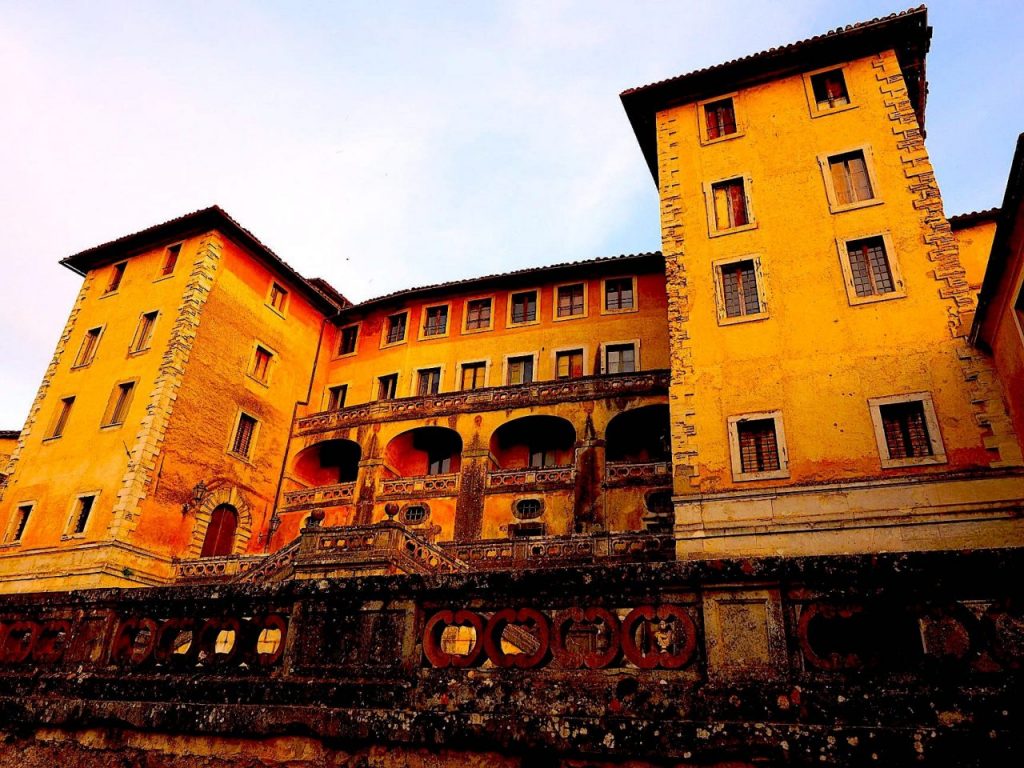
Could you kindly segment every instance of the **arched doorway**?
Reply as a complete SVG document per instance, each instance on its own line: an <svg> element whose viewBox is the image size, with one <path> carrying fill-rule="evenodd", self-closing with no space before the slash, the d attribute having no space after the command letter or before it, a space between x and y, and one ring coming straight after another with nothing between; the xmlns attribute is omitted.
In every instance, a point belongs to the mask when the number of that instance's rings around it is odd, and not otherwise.
<svg viewBox="0 0 1024 768"><path fill-rule="evenodd" d="M235 535L238 523L238 514L236 509L229 504L221 504L214 509L204 539L200 555L201 558L226 556L233 553Z"/></svg>

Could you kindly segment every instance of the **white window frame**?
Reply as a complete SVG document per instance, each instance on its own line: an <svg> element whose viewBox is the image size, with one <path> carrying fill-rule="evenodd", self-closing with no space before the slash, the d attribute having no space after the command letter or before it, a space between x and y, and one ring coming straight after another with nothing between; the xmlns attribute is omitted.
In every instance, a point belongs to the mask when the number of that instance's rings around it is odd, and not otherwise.
<svg viewBox="0 0 1024 768"><path fill-rule="evenodd" d="M871 398L867 401L882 468L884 469L941 464L948 463L931 393L924 391L896 395ZM881 413L881 406L902 404L914 402L921 402L928 436L932 452L931 456L896 458L890 458Z"/></svg>
<svg viewBox="0 0 1024 768"><path fill-rule="evenodd" d="M891 235L888 231L874 231L847 237L837 238L836 243L849 304L855 306L902 298L906 297L906 288L896 255ZM855 289L853 276L849 258L847 244L854 241L867 239L880 236L883 241L894 287L893 291L880 294L873 294L869 296L858 296Z"/></svg>
<svg viewBox="0 0 1024 768"><path fill-rule="evenodd" d="M745 254L739 256L716 260L712 261L713 276L717 309L717 319L720 326L763 320L770 317L769 306L767 298L766 283L759 254ZM754 265L756 288L761 312L750 314L743 314L733 317L728 317L726 304L722 268L730 266L743 261L752 261Z"/></svg>
<svg viewBox="0 0 1024 768"><path fill-rule="evenodd" d="M727 418L727 425L732 478L733 482L742 482L763 480L786 479L790 477L785 429L781 410L753 412L734 415ZM742 422L773 419L779 460L779 469L759 472L743 472L738 427Z"/></svg>
<svg viewBox="0 0 1024 768"><path fill-rule="evenodd" d="M707 181L702 184L706 208L708 235L713 238L754 230L758 228L758 222L755 216L752 204L752 179L749 173L743 172ZM721 230L717 229L717 218L714 200L714 186L736 180L742 178L747 218L747 224Z"/></svg>
<svg viewBox="0 0 1024 768"><path fill-rule="evenodd" d="M819 154L817 159L822 173L829 208L831 213L835 214L884 204L879 188L872 149L870 145L858 145L846 149ZM862 153L873 194L873 198L846 204L840 204L835 190L833 176L831 170L831 159L839 156L853 153L858 151Z"/></svg>

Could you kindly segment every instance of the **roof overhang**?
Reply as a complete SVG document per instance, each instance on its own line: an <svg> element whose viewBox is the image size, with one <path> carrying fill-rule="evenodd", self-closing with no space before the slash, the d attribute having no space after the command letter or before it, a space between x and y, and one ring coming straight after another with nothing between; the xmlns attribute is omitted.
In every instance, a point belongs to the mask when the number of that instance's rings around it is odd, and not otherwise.
<svg viewBox="0 0 1024 768"><path fill-rule="evenodd" d="M925 63L932 31L927 22L927 8L921 6L902 13L840 28L822 35L755 54L652 84L626 90L620 97L651 173L658 183L656 116L660 111L793 75L889 50L895 50L918 121L923 132L927 91Z"/></svg>
<svg viewBox="0 0 1024 768"><path fill-rule="evenodd" d="M334 314L339 309L334 300L308 281L218 206L214 205L88 249L61 259L60 264L83 276L87 272L169 243L213 231L219 232L247 250L271 268L283 274L314 306L328 314Z"/></svg>

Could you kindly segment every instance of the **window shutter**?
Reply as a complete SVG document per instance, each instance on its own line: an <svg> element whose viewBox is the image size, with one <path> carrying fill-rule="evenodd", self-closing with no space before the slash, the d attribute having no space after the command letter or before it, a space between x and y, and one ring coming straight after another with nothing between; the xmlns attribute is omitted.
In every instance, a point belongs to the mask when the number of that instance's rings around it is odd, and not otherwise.
<svg viewBox="0 0 1024 768"><path fill-rule="evenodd" d="M873 193L867 172L865 160L863 156L856 156L849 159L849 164L851 185L853 192L853 199L859 201L872 199Z"/></svg>
<svg viewBox="0 0 1024 768"><path fill-rule="evenodd" d="M849 176L847 166L843 161L830 162L834 193L835 191L836 205L846 205L852 202L851 197Z"/></svg>
<svg viewBox="0 0 1024 768"><path fill-rule="evenodd" d="M732 216L732 226L741 226L747 224L747 214L744 190L744 186L742 182L735 182L728 187L731 200Z"/></svg>

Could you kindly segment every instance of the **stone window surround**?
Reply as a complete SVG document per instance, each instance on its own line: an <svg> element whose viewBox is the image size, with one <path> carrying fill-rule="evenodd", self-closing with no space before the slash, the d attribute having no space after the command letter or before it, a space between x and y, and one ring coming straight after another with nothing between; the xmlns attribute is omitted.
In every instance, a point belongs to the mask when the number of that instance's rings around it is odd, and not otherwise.
<svg viewBox="0 0 1024 768"><path fill-rule="evenodd" d="M788 453L782 411L778 409L769 411L751 412L729 416L727 422L732 478L733 482L740 482L789 478ZM776 442L779 459L779 469L759 472L746 472L742 470L738 425L744 422L768 419L774 420Z"/></svg>
<svg viewBox="0 0 1024 768"><path fill-rule="evenodd" d="M942 464L947 462L945 451L931 393L924 391L889 396L868 398L867 403L869 408L875 439L883 469L891 469L903 467ZM899 458L890 458L881 415L880 406L908 403L921 401L932 455L926 456Z"/></svg>

